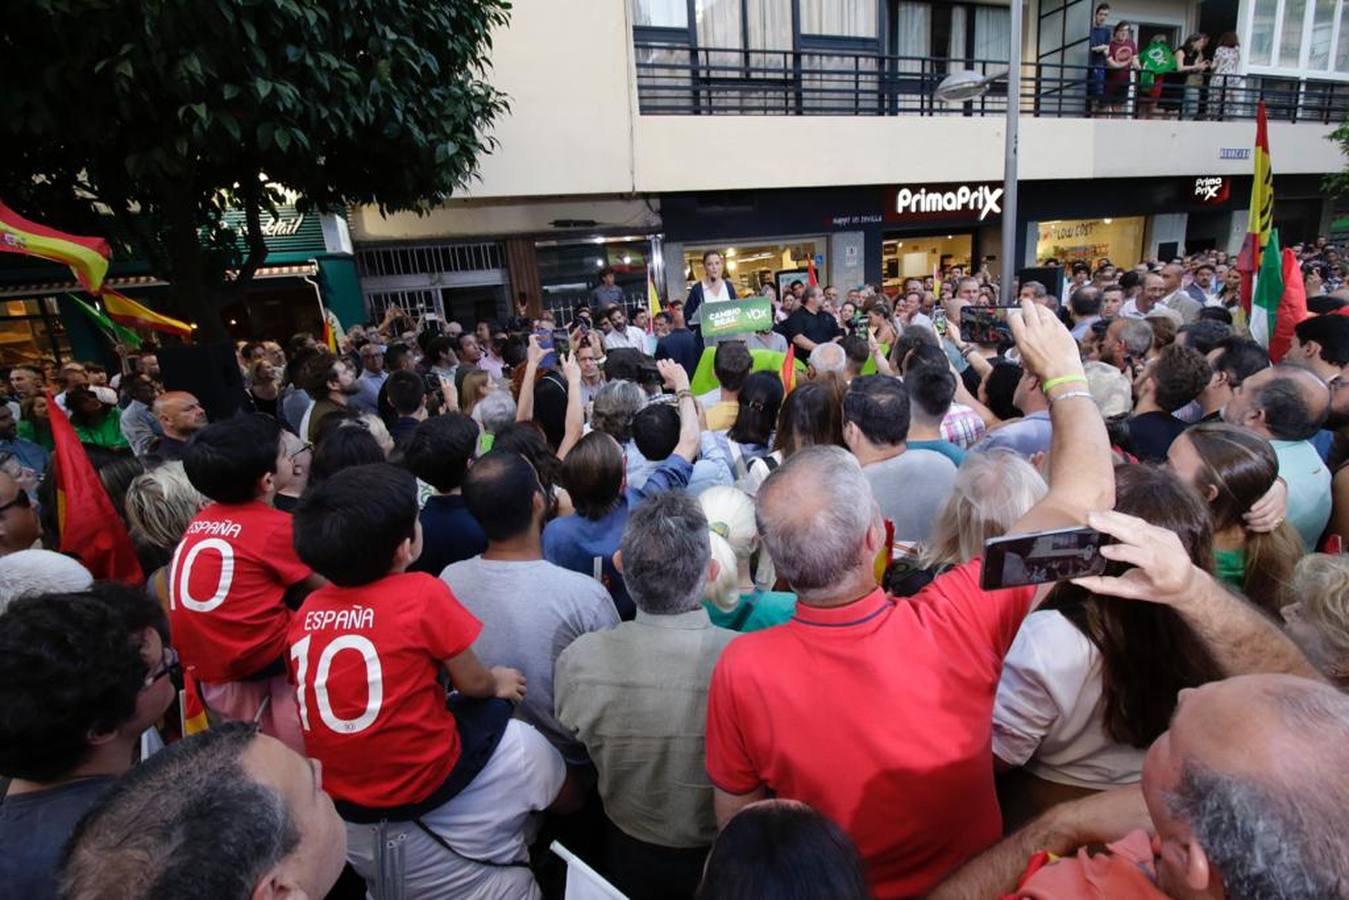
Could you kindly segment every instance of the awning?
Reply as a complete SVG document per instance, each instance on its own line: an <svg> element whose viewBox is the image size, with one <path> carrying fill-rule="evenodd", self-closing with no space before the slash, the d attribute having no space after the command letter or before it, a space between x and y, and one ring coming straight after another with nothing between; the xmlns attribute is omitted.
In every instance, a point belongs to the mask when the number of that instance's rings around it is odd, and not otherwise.
<svg viewBox="0 0 1349 900"><path fill-rule="evenodd" d="M51 295L82 290L79 283L73 279L10 285L0 285L0 299ZM298 277L312 277L318 274L317 263L308 263L259 267L253 279L268 279ZM151 275L106 278L104 284L115 290L122 291L169 286L170 282ZM225 274L231 279L237 276L237 270L230 270Z"/></svg>

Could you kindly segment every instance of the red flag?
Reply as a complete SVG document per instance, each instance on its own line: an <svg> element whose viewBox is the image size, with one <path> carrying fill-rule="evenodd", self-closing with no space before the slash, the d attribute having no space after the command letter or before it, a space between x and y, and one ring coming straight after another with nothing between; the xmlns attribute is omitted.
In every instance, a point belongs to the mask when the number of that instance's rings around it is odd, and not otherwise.
<svg viewBox="0 0 1349 900"><path fill-rule="evenodd" d="M784 395L792 391L794 387L795 377L795 344L789 344L789 348L785 355L780 374L781 379L784 386Z"/></svg>
<svg viewBox="0 0 1349 900"><path fill-rule="evenodd" d="M813 257L808 259L807 265L808 271L808 286L816 286L818 283L818 279Z"/></svg>
<svg viewBox="0 0 1349 900"><path fill-rule="evenodd" d="M48 391L47 398L54 449L52 463L55 467L57 495L57 515L60 531L60 551L75 554L96 579L119 581L130 584L141 584L144 579L133 544L122 520L84 450L72 424Z"/></svg>
<svg viewBox="0 0 1349 900"><path fill-rule="evenodd" d="M1306 291L1299 263L1292 248L1284 248L1282 252L1282 271L1284 282L1284 290L1277 309L1275 330L1270 342L1270 357L1273 362L1278 363L1290 349L1296 325L1308 317Z"/></svg>

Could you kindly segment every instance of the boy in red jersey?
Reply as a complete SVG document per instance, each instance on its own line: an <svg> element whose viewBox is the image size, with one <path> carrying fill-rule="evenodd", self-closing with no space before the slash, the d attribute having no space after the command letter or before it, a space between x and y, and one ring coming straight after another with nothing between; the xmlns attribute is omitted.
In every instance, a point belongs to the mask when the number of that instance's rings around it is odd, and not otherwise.
<svg viewBox="0 0 1349 900"><path fill-rule="evenodd" d="M290 464L282 456L279 427L271 417L251 414L209 425L194 436L183 457L184 470L195 488L213 501L191 521L174 555L169 572L169 612L173 639L185 666L199 682L202 698L209 710L226 719L258 722L263 731L303 753L303 742L283 656L291 613L284 600L289 590L298 585L310 590L322 583L293 551L291 517L271 507L277 466Z"/></svg>
<svg viewBox="0 0 1349 900"><path fill-rule="evenodd" d="M469 649L481 630L480 622L460 605L445 583L425 573L406 572L422 548L414 478L406 471L384 463L343 469L309 492L295 511L295 545L301 559L332 582L307 598L290 625L288 661L294 677L307 754L321 762L325 787L347 824L349 860L371 885L390 860L376 864L376 847L401 844L402 882L407 896L538 896L527 863L528 827L533 814L555 805L567 777L561 755L531 726L511 719L511 701L524 697L525 681L518 669L485 667ZM448 705L444 677L458 694Z"/></svg>

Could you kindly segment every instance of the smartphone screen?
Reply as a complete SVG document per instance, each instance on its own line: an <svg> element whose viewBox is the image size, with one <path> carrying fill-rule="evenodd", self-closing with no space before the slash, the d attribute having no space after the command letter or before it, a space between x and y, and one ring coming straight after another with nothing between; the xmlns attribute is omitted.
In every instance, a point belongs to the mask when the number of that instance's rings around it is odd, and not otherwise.
<svg viewBox="0 0 1349 900"><path fill-rule="evenodd" d="M557 366L557 354L554 350L554 333L552 329L545 327L536 327L534 331L539 347L549 351L544 357L540 365L541 368L550 368Z"/></svg>
<svg viewBox="0 0 1349 900"><path fill-rule="evenodd" d="M1103 574L1108 561L1100 554L1100 547L1111 539L1092 528L1080 527L993 538L985 543L981 587L985 590L1055 582L1083 576Z"/></svg>

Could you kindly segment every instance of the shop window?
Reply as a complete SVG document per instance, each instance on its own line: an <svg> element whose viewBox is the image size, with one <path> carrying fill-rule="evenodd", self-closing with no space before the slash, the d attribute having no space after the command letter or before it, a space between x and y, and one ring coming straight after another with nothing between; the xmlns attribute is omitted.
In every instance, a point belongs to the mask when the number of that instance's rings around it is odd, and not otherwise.
<svg viewBox="0 0 1349 900"><path fill-rule="evenodd" d="M1075 261L1088 261L1094 265L1103 257L1117 264L1130 265L1141 257L1145 217L1125 217L1076 220L1054 220L1040 223L1036 248L1036 260L1040 263L1053 258L1063 264Z"/></svg>
<svg viewBox="0 0 1349 900"><path fill-rule="evenodd" d="M615 284L622 292L622 302L630 314L638 308L645 308L648 302L647 283L648 266L653 256L651 239L646 237L624 237L620 238L594 238L578 241L549 241L536 243L535 251L544 308L550 309L561 326L569 324L577 307L583 304L596 307L595 289L601 284L600 274L607 266L615 273Z"/></svg>
<svg viewBox="0 0 1349 900"><path fill-rule="evenodd" d="M956 265L970 271L974 238L968 234L946 235L910 235L884 240L882 245L883 285L888 293L895 294L902 290L904 281L910 278L926 278Z"/></svg>
<svg viewBox="0 0 1349 900"><path fill-rule="evenodd" d="M53 358L59 362L67 361L73 356L70 344L55 297L0 300L0 364L7 366L38 363L44 357Z"/></svg>
<svg viewBox="0 0 1349 900"><path fill-rule="evenodd" d="M704 275L702 260L705 251L715 250L723 254L724 278L734 286L738 297L759 292L764 284L771 284L778 288L795 280L808 281L808 264L810 259L817 259L817 276L822 286L826 283L826 240L822 237L772 243L686 246L684 255L686 288L690 287Z"/></svg>

